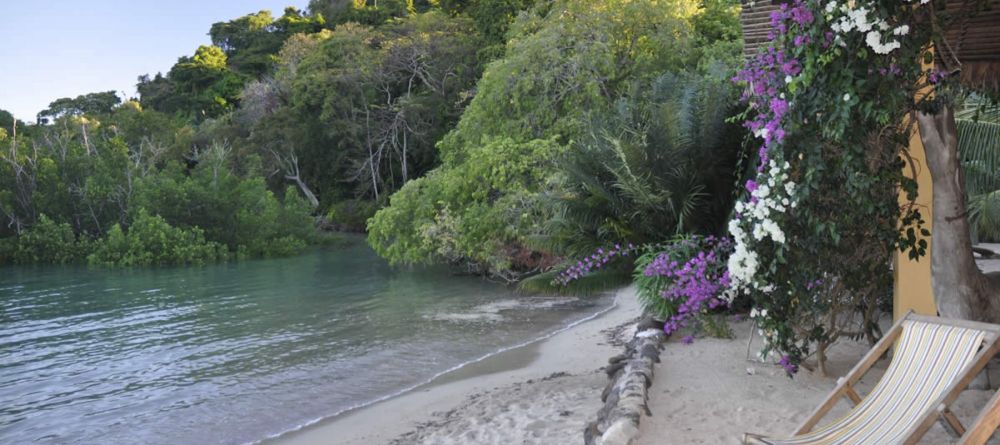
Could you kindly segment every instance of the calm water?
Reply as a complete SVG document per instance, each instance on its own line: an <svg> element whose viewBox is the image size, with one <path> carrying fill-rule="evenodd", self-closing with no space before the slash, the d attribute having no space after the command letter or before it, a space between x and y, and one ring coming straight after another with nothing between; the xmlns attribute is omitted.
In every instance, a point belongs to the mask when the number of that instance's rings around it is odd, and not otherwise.
<svg viewBox="0 0 1000 445"><path fill-rule="evenodd" d="M169 268L113 271L80 267L0 268L0 443L161 444L250 443L410 388L448 369L506 347L531 340L598 311L608 302L523 298L479 279L455 277L442 270L393 270L361 243L356 241L348 247L323 249L293 258L252 261L199 268Z"/></svg>

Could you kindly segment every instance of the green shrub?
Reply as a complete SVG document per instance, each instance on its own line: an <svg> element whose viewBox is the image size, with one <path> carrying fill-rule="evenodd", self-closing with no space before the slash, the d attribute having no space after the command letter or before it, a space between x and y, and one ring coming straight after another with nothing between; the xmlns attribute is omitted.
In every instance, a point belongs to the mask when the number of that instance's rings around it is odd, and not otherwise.
<svg viewBox="0 0 1000 445"><path fill-rule="evenodd" d="M595 122L589 135L574 145L558 163L561 179L553 192L546 195L545 204L554 210L541 235L532 239L538 247L572 257L585 255L597 248L624 240L637 244L657 242L682 233L719 233L732 206L736 167L740 149L740 128L724 123L735 97L728 81L666 74L649 83L636 84L633 93L618 100L614 112Z"/></svg>
<svg viewBox="0 0 1000 445"><path fill-rule="evenodd" d="M717 321L709 318L711 310L723 307L726 301L725 294L728 290L729 278L727 262L733 244L726 238L684 236L666 244L649 246L637 261L634 276L638 299L647 313L665 321L665 333L670 334L694 321L696 326L714 336L723 334L727 331Z"/></svg>
<svg viewBox="0 0 1000 445"><path fill-rule="evenodd" d="M962 166L965 175L969 212L969 222L974 236L983 241L994 242L1000 241L1000 112L993 108L981 121L958 120L957 124L959 151L962 155Z"/></svg>
<svg viewBox="0 0 1000 445"><path fill-rule="evenodd" d="M227 259L227 251L224 245L205 240L204 232L198 228L184 229L171 226L159 215L150 215L146 210L141 210L126 232L117 224L113 226L105 237L96 242L94 250L87 258L88 262L93 265L133 266L187 264L202 264Z"/></svg>
<svg viewBox="0 0 1000 445"><path fill-rule="evenodd" d="M477 271L501 273L512 266L505 249L518 242L520 236L538 224L536 197L551 169L551 162L564 148L552 140L535 140L519 143L507 138L500 138L469 149L463 162L441 167L425 177L409 182L391 198L389 207L382 209L370 220L368 241L379 254L393 263L429 263L438 262L468 265Z"/></svg>
<svg viewBox="0 0 1000 445"><path fill-rule="evenodd" d="M82 257L83 252L86 247L86 242L78 242L71 226L66 223L56 223L42 213L37 223L14 239L10 249L12 261L19 264L63 264L72 262Z"/></svg>
<svg viewBox="0 0 1000 445"><path fill-rule="evenodd" d="M293 187L286 188L284 204L269 190L262 178L241 179L225 168L215 168L204 162L188 173L178 166L174 166L153 177L146 178L139 183L135 206L153 210L171 225L182 228L203 230L205 239L226 245L230 251L238 252L240 257L251 257L285 255L297 252L312 240L314 232L310 205L298 196L298 191Z"/></svg>

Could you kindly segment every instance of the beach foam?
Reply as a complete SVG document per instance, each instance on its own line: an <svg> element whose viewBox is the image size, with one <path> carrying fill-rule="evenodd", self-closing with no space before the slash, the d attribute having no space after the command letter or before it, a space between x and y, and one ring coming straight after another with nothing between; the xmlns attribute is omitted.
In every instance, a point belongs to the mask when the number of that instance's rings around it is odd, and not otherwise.
<svg viewBox="0 0 1000 445"><path fill-rule="evenodd" d="M505 299L474 306L468 310L460 312L444 312L425 314L424 319L449 322L500 322L505 319L503 312L519 310L541 310L565 306L577 303L582 300L575 297L532 297L530 298Z"/></svg>

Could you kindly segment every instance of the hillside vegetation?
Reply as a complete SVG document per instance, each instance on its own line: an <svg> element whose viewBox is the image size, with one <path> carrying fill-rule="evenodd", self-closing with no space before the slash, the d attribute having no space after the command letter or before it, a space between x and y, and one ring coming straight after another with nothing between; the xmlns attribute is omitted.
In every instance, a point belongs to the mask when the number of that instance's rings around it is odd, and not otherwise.
<svg viewBox="0 0 1000 445"><path fill-rule="evenodd" d="M211 43L192 50L165 73L139 75L136 97L124 100L111 91L56 99L29 126L0 110L0 261L23 263L75 262L127 265L200 263L230 258L291 254L318 240L314 226L368 232L370 244L393 263L450 263L466 270L511 280L546 270L568 257L617 240L652 241L680 232L716 232L727 215L739 152L740 132L724 121L735 101L728 81L739 61L738 4L732 0L601 0L345 1L313 0L305 11L288 7L279 17L266 10L211 25Z"/></svg>

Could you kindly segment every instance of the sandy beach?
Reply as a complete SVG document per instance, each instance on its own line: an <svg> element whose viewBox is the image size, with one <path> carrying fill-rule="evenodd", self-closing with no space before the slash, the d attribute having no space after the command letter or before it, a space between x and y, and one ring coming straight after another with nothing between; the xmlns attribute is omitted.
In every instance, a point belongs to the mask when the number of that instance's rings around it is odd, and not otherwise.
<svg viewBox="0 0 1000 445"><path fill-rule="evenodd" d="M666 343L650 393L650 415L641 419L638 445L660 445L669 437L671 443L698 444L739 444L743 433L750 432L784 437L793 431L819 404L833 388L838 377L847 373L868 350L867 344L850 341L840 341L830 350L829 377L821 377L803 369L792 380L777 365L746 360L747 340L752 323L746 321L731 324L735 339L700 338L688 346L672 339ZM992 390L966 390L952 408L964 424L969 425L994 392ZM935 424L921 442L927 444L945 444L954 441L939 424ZM869 391L889 363L882 359L859 385L863 394ZM833 421L848 409L847 402L841 402L821 423ZM989 370L994 386L1000 381L1000 371L995 365ZM760 346L758 336L753 345L751 359ZM1000 442L995 437L991 444Z"/></svg>
<svg viewBox="0 0 1000 445"><path fill-rule="evenodd" d="M600 395L608 380L602 369L608 358L622 352L621 341L632 336L635 320L642 314L632 287L617 291L614 306L602 314L535 343L499 354L451 373L413 392L342 415L265 443L278 445L543 444L570 444L583 442L583 428L602 406ZM670 443L703 444L738 444L744 432L781 435L789 433L811 412L834 386L837 378L847 372L868 350L868 344L841 340L829 350L829 376L821 377L803 369L791 380L779 366L754 360L761 339L754 339L750 360L746 360L750 321L731 322L734 339L701 338L689 345L679 342L680 335L666 343L649 395L650 416L642 417L637 445L660 445L668 437ZM952 408L964 423L968 425L992 394L992 390L967 390ZM949 443L951 439L940 425L935 425L921 443ZM858 387L865 393L877 381L888 362L882 360ZM1000 270L1000 261L980 261L984 270ZM849 408L842 402L825 420L830 421ZM1000 380L1000 366L990 368L994 387Z"/></svg>
<svg viewBox="0 0 1000 445"><path fill-rule="evenodd" d="M478 444L566 444L583 442L583 428L601 407L600 394L608 380L601 368L610 357L621 352L613 337L624 338L626 327L642 313L631 287L617 292L615 305L605 313L530 345L505 352L447 375L430 384L402 396L372 405L281 437L266 443L279 445Z"/></svg>

